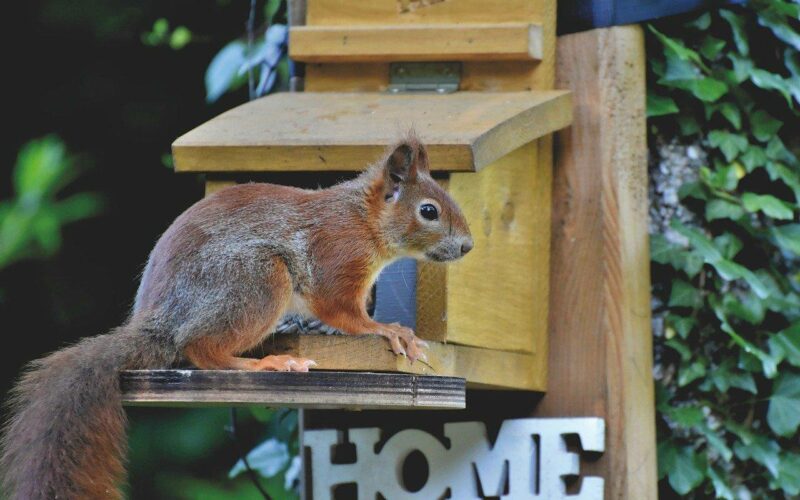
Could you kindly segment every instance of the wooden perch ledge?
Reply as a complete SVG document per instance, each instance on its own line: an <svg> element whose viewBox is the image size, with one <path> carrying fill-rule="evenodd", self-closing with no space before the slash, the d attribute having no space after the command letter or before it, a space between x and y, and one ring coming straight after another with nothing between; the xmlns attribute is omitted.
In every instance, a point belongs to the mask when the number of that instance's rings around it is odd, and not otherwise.
<svg viewBox="0 0 800 500"><path fill-rule="evenodd" d="M227 371L174 369L170 370L138 370L124 371L120 377L124 404L132 406L245 406L249 405L331 409L465 409L465 382L464 378L391 373L317 371L305 373Z"/></svg>

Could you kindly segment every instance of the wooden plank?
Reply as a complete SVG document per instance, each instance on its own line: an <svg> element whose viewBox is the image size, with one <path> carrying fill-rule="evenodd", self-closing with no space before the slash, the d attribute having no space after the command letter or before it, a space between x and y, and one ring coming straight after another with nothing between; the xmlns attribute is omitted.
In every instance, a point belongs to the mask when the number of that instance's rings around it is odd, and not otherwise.
<svg viewBox="0 0 800 500"><path fill-rule="evenodd" d="M606 418L608 451L593 464L591 473L605 477L605 498L655 499L657 495L654 399L650 318L649 258L647 228L647 187L644 38L640 28L633 26L597 30L561 37L558 46L558 84L575 92L576 112L574 125L557 136L552 228L549 389L533 416L598 416Z"/></svg>
<svg viewBox="0 0 800 500"><path fill-rule="evenodd" d="M373 0L366 2L355 0L312 0L307 7L307 25L389 24L456 23L513 22L540 16L545 2L541 0L506 0L500 1L470 0Z"/></svg>
<svg viewBox="0 0 800 500"><path fill-rule="evenodd" d="M460 90L506 91L554 88L556 7L556 0L505 0L501 1L465 0L453 1L431 0L374 0L366 3L360 0L314 0L308 7L307 24L311 26L392 25L410 25L468 23L509 23L520 22L541 25L541 61L465 61ZM317 64L306 66L306 89L312 91L384 91L388 83L388 63L353 63Z"/></svg>
<svg viewBox="0 0 800 500"><path fill-rule="evenodd" d="M528 23L468 24L454 24L311 26L295 27L290 30L289 52L292 59L304 62L426 61L518 60L540 60L542 53L541 25Z"/></svg>
<svg viewBox="0 0 800 500"><path fill-rule="evenodd" d="M448 273L447 266L441 263L420 261L417 266L416 295L417 302L416 317L416 327L417 335L426 340L446 343L448 330L447 315L447 292L448 288L447 279Z"/></svg>
<svg viewBox="0 0 800 500"><path fill-rule="evenodd" d="M447 267L447 341L466 345L524 352L545 352L541 347L547 331L549 275L551 172L549 168L539 168L538 142L531 142L495 162L492 166L476 174L455 173L450 176L449 191L461 207L466 218L471 224L475 247L469 257Z"/></svg>
<svg viewBox="0 0 800 500"><path fill-rule="evenodd" d="M238 184L233 180L208 179L205 184L205 196L208 196L223 188Z"/></svg>
<svg viewBox="0 0 800 500"><path fill-rule="evenodd" d="M383 154L385 148L410 127L414 127L427 145L433 170L468 171L478 170L524 144L568 125L571 120L571 102L569 93L561 91L490 93L459 92L448 95L418 94L391 95L374 93L285 93L268 96L230 110L178 138L172 145L176 170L185 172L246 171L345 171L360 170Z"/></svg>
<svg viewBox="0 0 800 500"><path fill-rule="evenodd" d="M124 404L135 406L197 406L262 405L301 408L376 409L459 409L465 407L465 380L457 377L435 377L405 374L337 372L312 371L308 373L254 372L227 370L133 370L123 372L120 378Z"/></svg>
<svg viewBox="0 0 800 500"><path fill-rule="evenodd" d="M305 25L306 19L306 0L287 0L287 13L289 24L292 27Z"/></svg>
<svg viewBox="0 0 800 500"><path fill-rule="evenodd" d="M546 167L551 163L550 155L539 151L538 142L532 142L508 154L477 174L452 173L448 185L448 190L461 207L466 218L471 224L475 248L468 258L448 266L422 265L418 276L417 328L423 338L465 345L531 353L546 352L549 278L551 169ZM552 149L549 139L545 150Z"/></svg>
<svg viewBox="0 0 800 500"><path fill-rule="evenodd" d="M427 352L428 362L417 361L412 366L405 357L393 355L385 338L374 336L359 336L308 334L295 335L274 335L263 345L266 351L278 354L287 353L316 360L320 369L414 373L422 375L453 376L467 379L468 387L543 390L545 386L541 367L544 355L517 353L431 342Z"/></svg>

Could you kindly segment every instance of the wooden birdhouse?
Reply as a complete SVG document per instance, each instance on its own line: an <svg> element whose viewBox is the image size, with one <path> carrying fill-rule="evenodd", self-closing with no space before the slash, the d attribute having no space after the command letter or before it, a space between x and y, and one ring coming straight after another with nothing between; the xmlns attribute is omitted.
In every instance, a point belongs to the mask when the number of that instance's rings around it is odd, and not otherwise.
<svg viewBox="0 0 800 500"><path fill-rule="evenodd" d="M269 349L290 351L317 361L321 369L401 372L462 377L471 386L539 390L546 389L552 154L551 133L569 125L572 115L570 93L554 89L555 0L453 1L377 0L365 3L352 0L308 0L305 15L292 14L299 21L290 28L289 56L305 66L305 91L270 95L230 110L178 138L173 145L176 172L207 174L209 192L225 184L263 178L266 173L337 173L361 170L379 158L386 147L412 126L427 145L433 172L462 207L475 240L475 249L466 259L451 265L423 263L411 268L411 319L418 336L431 342L428 362L411 364L388 351L382 338L318 335L279 336L269 341ZM378 286L377 306L392 299ZM291 182L292 177L283 175L280 181Z"/></svg>

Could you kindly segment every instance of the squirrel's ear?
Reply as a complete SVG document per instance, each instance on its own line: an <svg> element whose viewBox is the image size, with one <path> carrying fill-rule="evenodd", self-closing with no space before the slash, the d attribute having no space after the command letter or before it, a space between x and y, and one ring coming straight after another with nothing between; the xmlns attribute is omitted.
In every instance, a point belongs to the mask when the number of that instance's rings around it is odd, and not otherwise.
<svg viewBox="0 0 800 500"><path fill-rule="evenodd" d="M418 145L417 162L417 170L429 174L430 170L428 155L427 151L424 145L420 143Z"/></svg>
<svg viewBox="0 0 800 500"><path fill-rule="evenodd" d="M385 165L385 171L389 179L397 184L412 181L416 178L416 161L414 149L408 144L402 142L389 156Z"/></svg>

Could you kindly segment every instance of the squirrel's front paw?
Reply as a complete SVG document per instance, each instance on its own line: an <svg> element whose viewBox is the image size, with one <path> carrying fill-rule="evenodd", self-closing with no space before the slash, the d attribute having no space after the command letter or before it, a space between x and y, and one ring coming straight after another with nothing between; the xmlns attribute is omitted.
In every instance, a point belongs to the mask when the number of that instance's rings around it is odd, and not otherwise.
<svg viewBox="0 0 800 500"><path fill-rule="evenodd" d="M413 330L403 326L398 323L393 323L385 326L385 330L378 333L388 338L393 352L396 354L406 355L412 365L418 358L423 361L427 361L427 357L423 349L428 347L427 343L415 335Z"/></svg>

